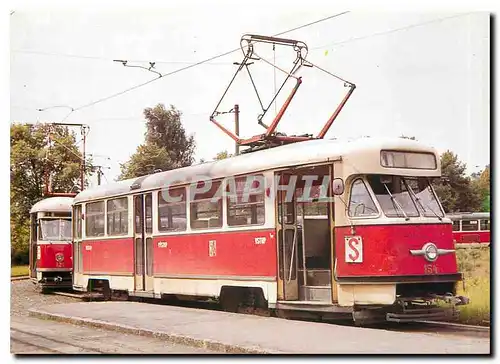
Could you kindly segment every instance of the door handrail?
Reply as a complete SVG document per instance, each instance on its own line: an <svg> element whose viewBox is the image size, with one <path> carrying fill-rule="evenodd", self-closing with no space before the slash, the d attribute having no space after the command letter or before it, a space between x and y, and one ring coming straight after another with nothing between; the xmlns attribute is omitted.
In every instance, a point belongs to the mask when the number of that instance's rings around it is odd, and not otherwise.
<svg viewBox="0 0 500 364"><path fill-rule="evenodd" d="M294 236L292 247L292 253L290 258L289 271L289 276L287 282L288 283L292 282L291 281L292 271L292 264L294 257L295 248L297 237L297 231L296 227L293 228Z"/></svg>

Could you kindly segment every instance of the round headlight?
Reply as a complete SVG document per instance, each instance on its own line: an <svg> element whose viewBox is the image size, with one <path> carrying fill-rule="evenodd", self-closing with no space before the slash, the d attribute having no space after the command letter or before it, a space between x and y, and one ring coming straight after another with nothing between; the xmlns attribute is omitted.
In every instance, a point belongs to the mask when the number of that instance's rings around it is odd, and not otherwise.
<svg viewBox="0 0 500 364"><path fill-rule="evenodd" d="M431 243L428 243L426 247L424 249L425 254L425 258L429 261L432 262L436 260L438 256L438 250L435 244Z"/></svg>

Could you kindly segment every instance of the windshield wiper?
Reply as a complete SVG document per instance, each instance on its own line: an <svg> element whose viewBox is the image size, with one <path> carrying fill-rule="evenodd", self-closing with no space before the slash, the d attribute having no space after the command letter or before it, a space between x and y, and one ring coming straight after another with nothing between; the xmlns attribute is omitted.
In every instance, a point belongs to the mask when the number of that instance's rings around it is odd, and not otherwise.
<svg viewBox="0 0 500 364"><path fill-rule="evenodd" d="M406 180L405 179L405 184L408 190L412 195L416 201L420 206L425 214L427 210L426 210L424 206L421 202L421 200L416 194ZM442 219L428 204L427 207L441 222L442 220ZM427 188L429 187L428 185Z"/></svg>
<svg viewBox="0 0 500 364"><path fill-rule="evenodd" d="M387 186L386 183L383 183L383 184L387 191L394 205L399 208L399 210L403 213L405 220L409 220L409 218L402 207L400 205L390 191Z"/></svg>

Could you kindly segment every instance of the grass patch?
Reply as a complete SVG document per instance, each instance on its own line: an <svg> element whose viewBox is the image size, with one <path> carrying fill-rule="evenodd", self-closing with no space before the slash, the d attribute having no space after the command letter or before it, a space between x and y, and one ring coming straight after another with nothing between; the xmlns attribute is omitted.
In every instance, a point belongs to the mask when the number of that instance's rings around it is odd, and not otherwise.
<svg viewBox="0 0 500 364"><path fill-rule="evenodd" d="M464 274L465 290L462 284L458 288L457 294L465 296L470 299L470 304L460 307L460 322L466 324L490 326L490 248L464 248L462 249L457 249L458 270Z"/></svg>
<svg viewBox="0 0 500 364"><path fill-rule="evenodd" d="M29 266L27 265L22 265L20 266L11 266L11 277L25 276L29 275Z"/></svg>

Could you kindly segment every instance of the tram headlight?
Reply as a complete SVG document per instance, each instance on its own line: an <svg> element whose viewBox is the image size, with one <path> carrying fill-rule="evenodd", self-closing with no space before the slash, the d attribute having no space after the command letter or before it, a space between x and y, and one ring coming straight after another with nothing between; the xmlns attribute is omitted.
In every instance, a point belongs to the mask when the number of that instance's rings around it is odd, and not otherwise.
<svg viewBox="0 0 500 364"><path fill-rule="evenodd" d="M435 244L431 243L428 243L426 247L424 249L424 254L426 259L430 262L431 262L435 261L438 257L438 250Z"/></svg>

